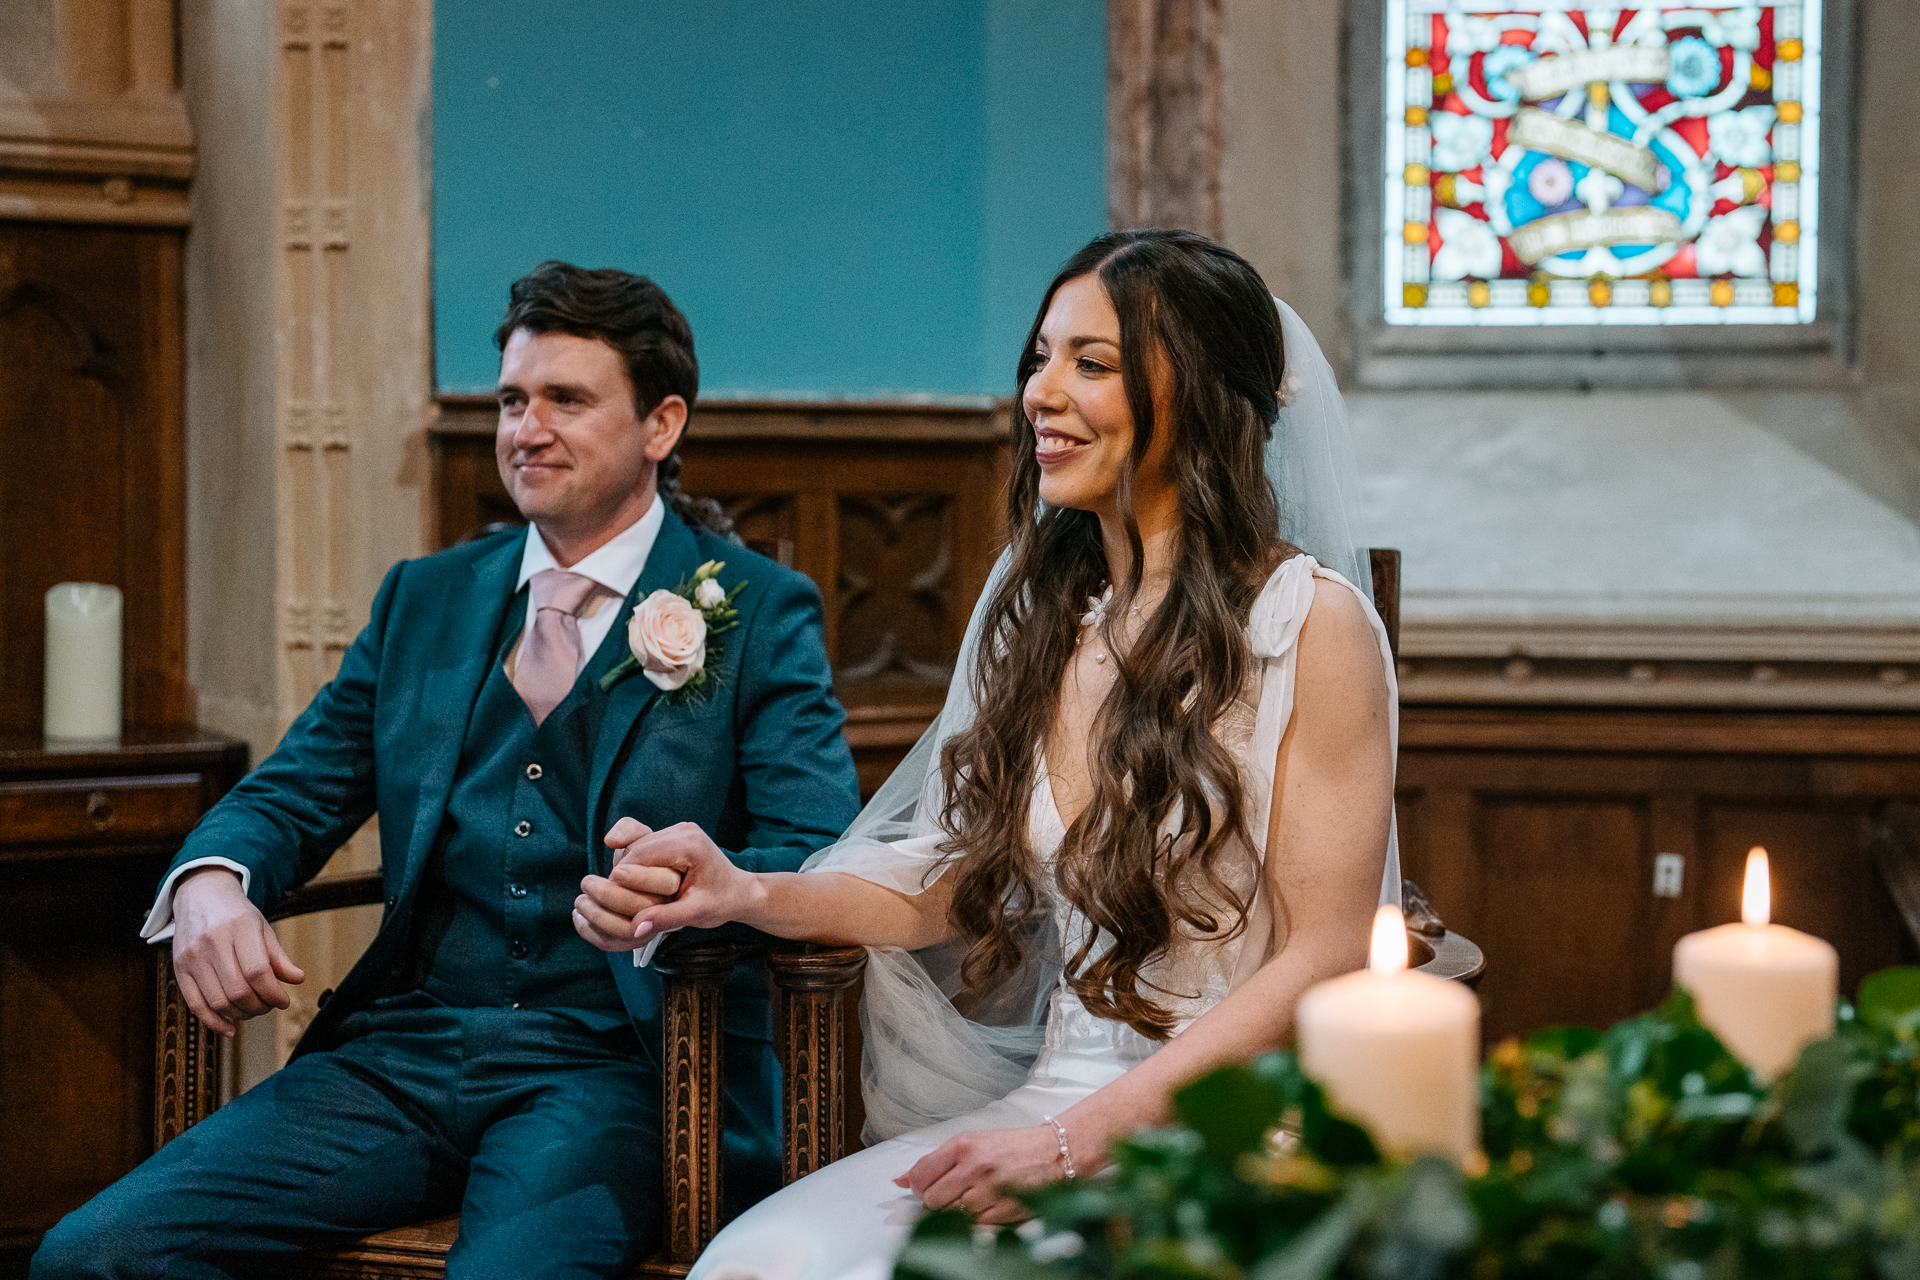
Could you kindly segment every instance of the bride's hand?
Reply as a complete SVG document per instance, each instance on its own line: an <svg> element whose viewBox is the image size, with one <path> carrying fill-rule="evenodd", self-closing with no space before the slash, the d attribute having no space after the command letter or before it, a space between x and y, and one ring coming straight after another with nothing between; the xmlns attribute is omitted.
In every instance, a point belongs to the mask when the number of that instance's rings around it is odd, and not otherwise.
<svg viewBox="0 0 1920 1280"><path fill-rule="evenodd" d="M1059 1144L1052 1127L1043 1124L1024 1128L965 1133L947 1141L894 1180L896 1184L910 1190L930 1209L956 1207L972 1212L981 1224L1016 1223L1030 1216L1028 1209L1001 1193L1045 1185L1063 1177Z"/></svg>
<svg viewBox="0 0 1920 1280"><path fill-rule="evenodd" d="M670 899L680 888L681 876L667 867L639 867L620 883L592 874L581 881L582 893L576 898L572 915L575 931L593 946L608 952L631 951L645 945L646 939L633 937L634 915ZM622 819L622 824L631 823L632 831L623 831L619 824L615 829L632 840L650 830L632 819Z"/></svg>
<svg viewBox="0 0 1920 1280"><path fill-rule="evenodd" d="M677 876L676 890L670 899L650 904L635 913L630 931L631 945L643 945L652 935L688 927L709 928L744 918L759 896L756 876L737 867L698 825L684 822L654 833L632 818L622 818L604 838L611 848L623 851L609 878L614 887L646 895L664 874Z"/></svg>

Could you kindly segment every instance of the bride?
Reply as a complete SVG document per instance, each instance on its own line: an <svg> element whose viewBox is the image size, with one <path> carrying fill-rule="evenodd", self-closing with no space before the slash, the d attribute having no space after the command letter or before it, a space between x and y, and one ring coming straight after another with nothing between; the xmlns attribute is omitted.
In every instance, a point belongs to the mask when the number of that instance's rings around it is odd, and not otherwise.
<svg viewBox="0 0 1920 1280"><path fill-rule="evenodd" d="M1310 335L1239 256L1193 233L1146 229L1103 235L1073 257L1048 289L1020 363L1005 553L975 612L943 716L845 836L795 875L743 872L692 825L654 833L625 818L605 838L625 855L609 880L588 879L575 926L598 946L627 949L674 929L741 922L779 937L871 948L864 1003L868 1147L779 1191L721 1231L691 1278L883 1276L921 1207L961 1206L989 1224L1023 1216L1008 1191L1099 1171L1113 1138L1167 1120L1170 1091L1214 1066L1288 1042L1297 998L1312 983L1361 966L1375 904L1399 882L1390 850L1396 695L1384 632L1367 596L1344 577L1365 571L1347 527L1352 455L1333 378Z"/></svg>

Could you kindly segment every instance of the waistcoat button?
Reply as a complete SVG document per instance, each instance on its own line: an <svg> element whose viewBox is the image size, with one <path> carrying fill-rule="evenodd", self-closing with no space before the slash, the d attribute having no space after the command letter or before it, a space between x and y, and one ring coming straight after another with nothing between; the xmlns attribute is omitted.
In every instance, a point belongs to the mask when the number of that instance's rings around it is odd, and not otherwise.
<svg viewBox="0 0 1920 1280"><path fill-rule="evenodd" d="M527 820L523 819L515 825L513 829L515 834L520 837L525 837L529 835L532 829L531 823Z"/></svg>
<svg viewBox="0 0 1920 1280"><path fill-rule="evenodd" d="M507 890L510 896L515 899L524 899L528 894L528 890L526 886L520 883L515 882L508 885Z"/></svg>
<svg viewBox="0 0 1920 1280"><path fill-rule="evenodd" d="M526 777L530 780L539 780L543 775L543 769L538 763L528 764L526 771Z"/></svg>
<svg viewBox="0 0 1920 1280"><path fill-rule="evenodd" d="M515 939L509 942L508 949L510 956L516 960L525 960L529 953L529 949L523 941Z"/></svg>

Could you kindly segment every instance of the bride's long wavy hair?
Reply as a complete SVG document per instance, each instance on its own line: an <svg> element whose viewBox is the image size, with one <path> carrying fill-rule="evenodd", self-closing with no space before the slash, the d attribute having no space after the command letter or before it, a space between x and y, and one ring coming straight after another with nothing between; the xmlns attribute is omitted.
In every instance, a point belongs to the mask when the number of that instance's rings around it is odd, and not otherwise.
<svg viewBox="0 0 1920 1280"><path fill-rule="evenodd" d="M1117 681L1094 721L1087 749L1094 794L1059 846L1058 882L1066 897L1091 925L1088 942L1064 962L1073 989L1089 1010L1165 1040L1173 1020L1143 989L1142 967L1164 954L1178 927L1231 936L1244 928L1249 903L1220 875L1227 844L1247 831L1237 761L1214 737L1214 727L1241 692L1253 662L1245 633L1251 606L1271 570L1295 550L1280 539L1277 500L1263 470L1264 451L1278 414L1284 357L1277 307L1258 273L1241 257L1197 234L1168 229L1103 234L1070 259L1046 291L1020 361L1011 435L1013 466L1006 502L1010 565L990 601L971 681L978 712L973 724L946 743L941 762L955 884L949 919L971 944L962 972L968 993L984 993L1023 965L1042 872L1027 835L1037 756L1049 733L1088 597L1099 594L1109 575L1097 517L1089 511L1040 505L1035 429L1022 404L1041 325L1057 290L1071 280L1096 273L1119 315L1122 382L1135 427L1131 451L1120 477L1120 503L1134 566L1127 581L1116 583L1108 617L1121 620L1141 587L1142 542L1131 504L1134 474L1158 432L1171 432L1169 468L1177 487L1179 517L1169 589L1129 646L1109 645ZM1157 348L1170 374L1169 422L1157 419L1151 377Z"/></svg>

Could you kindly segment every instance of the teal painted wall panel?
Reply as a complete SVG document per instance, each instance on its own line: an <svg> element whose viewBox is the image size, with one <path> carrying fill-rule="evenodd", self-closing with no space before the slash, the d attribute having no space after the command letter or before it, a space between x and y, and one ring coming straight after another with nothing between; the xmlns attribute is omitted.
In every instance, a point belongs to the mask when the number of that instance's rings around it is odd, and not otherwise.
<svg viewBox="0 0 1920 1280"><path fill-rule="evenodd" d="M693 322L705 394L827 396L1008 394L1016 352L1042 288L1061 259L1104 225L1104 5L1093 0L916 0L911 4L842 0L720 0L690 5L585 0L539 9L497 0L465 0L436 7L434 157L435 327L439 385L448 392L490 389L498 367L491 339L511 280L548 256L645 272L667 289Z"/></svg>

